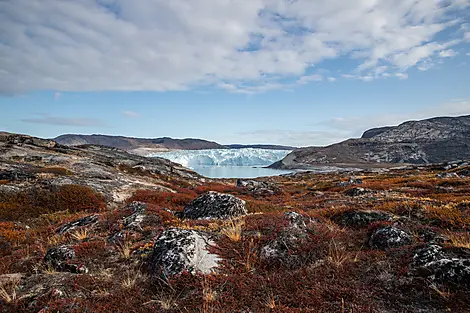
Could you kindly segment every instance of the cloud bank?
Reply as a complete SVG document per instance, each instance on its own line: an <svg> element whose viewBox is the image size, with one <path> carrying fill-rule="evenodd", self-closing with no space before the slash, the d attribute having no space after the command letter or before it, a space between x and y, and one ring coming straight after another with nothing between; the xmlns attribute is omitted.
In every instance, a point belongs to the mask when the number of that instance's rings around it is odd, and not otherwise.
<svg viewBox="0 0 470 313"><path fill-rule="evenodd" d="M37 90L88 91L118 90L123 91L147 90L152 91L184 90L212 86L231 92L251 93L284 88L286 79L303 84L319 80L308 71L329 59L349 59L357 63L350 73L351 77L367 81L377 78L397 77L404 78L405 72L414 67L426 68L438 59L453 56L452 47L469 38L468 21L470 0L287 0L138 0L89 0L73 1L51 0L2 0L0 7L0 93L13 94ZM450 35L439 36L447 30Z"/></svg>

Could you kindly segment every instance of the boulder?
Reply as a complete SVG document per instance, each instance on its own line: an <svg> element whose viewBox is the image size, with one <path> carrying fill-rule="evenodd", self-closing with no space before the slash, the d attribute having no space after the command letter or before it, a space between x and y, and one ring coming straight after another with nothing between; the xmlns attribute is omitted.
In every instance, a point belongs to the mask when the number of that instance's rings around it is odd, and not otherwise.
<svg viewBox="0 0 470 313"><path fill-rule="evenodd" d="M334 221L341 225L346 226L359 227L363 227L368 225L374 222L381 221L391 221L395 218L391 213L378 211L347 211L333 218Z"/></svg>
<svg viewBox="0 0 470 313"><path fill-rule="evenodd" d="M182 216L183 218L194 219L227 219L244 215L248 213L245 205L245 201L238 198L232 195L211 191L200 196L187 205L184 209Z"/></svg>
<svg viewBox="0 0 470 313"><path fill-rule="evenodd" d="M220 259L219 256L210 252L209 248L215 244L206 233L200 232L193 230L171 228L163 232L156 240L151 258L151 271L156 275L166 277L179 274L185 271L189 272L193 274L197 273L208 274L215 271Z"/></svg>
<svg viewBox="0 0 470 313"><path fill-rule="evenodd" d="M388 227L377 228L372 234L369 240L369 245L374 248L384 250L392 248L396 248L401 246L408 245L412 243L412 236L408 233L403 230L398 228L394 226L386 226Z"/></svg>
<svg viewBox="0 0 470 313"><path fill-rule="evenodd" d="M83 273L87 273L88 269L83 265L69 263L69 260L75 258L75 251L70 247L66 245L61 245L57 247L50 248L47 252L44 258L44 262L49 265L54 269L58 271L62 271L69 272L77 274Z"/></svg>
<svg viewBox="0 0 470 313"><path fill-rule="evenodd" d="M60 234L64 234L69 232L79 227L91 226L97 223L99 219L99 215L94 215L87 216L82 218L65 224L60 227L55 231Z"/></svg>
<svg viewBox="0 0 470 313"><path fill-rule="evenodd" d="M470 286L470 249L464 248L457 248L453 247L449 248L444 248L440 245L430 244L415 251L411 265L411 273L417 276L425 277L430 280L445 284L461 286Z"/></svg>
<svg viewBox="0 0 470 313"><path fill-rule="evenodd" d="M345 191L345 195L353 197L361 196L367 194L371 193L372 191L369 189L364 188L360 187L354 187L356 188L352 188Z"/></svg>
<svg viewBox="0 0 470 313"><path fill-rule="evenodd" d="M308 232L307 224L311 221L296 212L286 212L284 216L288 224L287 226L282 229L279 236L268 244L262 247L260 256L262 260L269 262L279 262L287 266L292 266L296 264L298 259L297 255L290 253L292 249L303 243L307 238L307 230Z"/></svg>
<svg viewBox="0 0 470 313"><path fill-rule="evenodd" d="M249 191L256 194L265 194L270 195L275 194L278 190L278 188L274 185L270 183L261 181L251 180L238 179L236 183L237 187L245 188Z"/></svg>

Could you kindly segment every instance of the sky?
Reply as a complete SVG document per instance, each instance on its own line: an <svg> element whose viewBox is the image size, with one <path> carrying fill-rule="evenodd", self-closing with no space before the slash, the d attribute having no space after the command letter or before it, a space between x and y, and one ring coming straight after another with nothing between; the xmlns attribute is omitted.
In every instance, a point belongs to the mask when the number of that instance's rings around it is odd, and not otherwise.
<svg viewBox="0 0 470 313"><path fill-rule="evenodd" d="M300 146L326 145L353 137L358 137L369 128L438 116L470 115L470 0L138 0L0 0L0 130L48 138L67 133L121 135L135 137L203 138L221 143L264 143Z"/></svg>

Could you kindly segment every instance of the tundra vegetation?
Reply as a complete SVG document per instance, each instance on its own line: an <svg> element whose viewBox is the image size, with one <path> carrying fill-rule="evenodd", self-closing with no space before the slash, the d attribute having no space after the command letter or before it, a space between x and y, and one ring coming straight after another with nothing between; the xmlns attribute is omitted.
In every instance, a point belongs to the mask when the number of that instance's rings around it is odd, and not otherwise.
<svg viewBox="0 0 470 313"><path fill-rule="evenodd" d="M255 182L238 182L232 179L214 180L159 171L124 163L120 165L103 162L116 178L140 181L139 185L115 186L102 177L79 181L80 172L65 163L51 169L34 162L35 170L28 172L17 170L17 175L11 175L13 165L33 163L24 161L2 163L0 193L0 312L332 312L467 312L470 305L470 177L454 173L465 173L466 165L410 167L380 171L347 172L323 174L306 173L259 179ZM107 187L117 188L127 195L124 199L110 196ZM199 209L207 214L194 219L187 213ZM234 214L218 214L214 208ZM204 208L205 203L210 203L210 209Z"/></svg>

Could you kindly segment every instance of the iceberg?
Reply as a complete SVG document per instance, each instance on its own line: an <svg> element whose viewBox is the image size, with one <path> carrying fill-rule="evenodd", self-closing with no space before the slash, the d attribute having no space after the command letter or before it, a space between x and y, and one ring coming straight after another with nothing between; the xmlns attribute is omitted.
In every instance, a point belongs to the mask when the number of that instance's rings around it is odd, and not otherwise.
<svg viewBox="0 0 470 313"><path fill-rule="evenodd" d="M214 166L267 166L284 158L291 151L287 150L277 150L250 148L243 148L241 149L219 149L197 150L181 150L166 152L151 153L146 156L151 157L159 157L164 158L192 169L200 167Z"/></svg>

